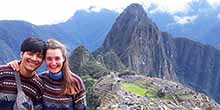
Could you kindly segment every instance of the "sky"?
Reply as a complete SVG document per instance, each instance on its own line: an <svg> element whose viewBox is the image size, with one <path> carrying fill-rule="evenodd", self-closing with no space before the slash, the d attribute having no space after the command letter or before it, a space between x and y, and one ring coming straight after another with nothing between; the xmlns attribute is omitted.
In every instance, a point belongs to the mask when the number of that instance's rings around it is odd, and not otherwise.
<svg viewBox="0 0 220 110"><path fill-rule="evenodd" d="M138 3L144 6L145 10L148 10L151 4L158 6L159 7L154 10L154 12L160 11L164 11L173 14L177 12L187 12L189 9L190 2L191 3L195 1L200 1L198 0L0 0L0 20L23 20L32 23L36 25L51 24L55 24L57 23L64 22L74 15L74 14L77 10L84 9L88 10L89 9L93 11L98 11L103 8L119 12L119 13L129 5L132 3ZM220 0L207 0L207 1L211 6L215 7L220 6Z"/></svg>

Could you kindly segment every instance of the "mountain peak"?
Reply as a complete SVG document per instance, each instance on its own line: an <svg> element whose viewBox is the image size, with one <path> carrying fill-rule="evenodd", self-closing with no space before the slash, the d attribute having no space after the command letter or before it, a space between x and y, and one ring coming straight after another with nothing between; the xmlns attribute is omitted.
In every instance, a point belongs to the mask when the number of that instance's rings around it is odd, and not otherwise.
<svg viewBox="0 0 220 110"><path fill-rule="evenodd" d="M126 13L128 12L135 15L146 14L146 13L143 8L142 5L135 3L134 3L130 5L123 11Z"/></svg>
<svg viewBox="0 0 220 110"><path fill-rule="evenodd" d="M133 35L131 34L136 32L137 31L147 30L145 31L147 32L152 29L156 29L155 30L155 31L159 31L157 27L152 21L153 20L149 19L146 13L141 5L137 4L131 4L122 12L116 20L117 21L113 24L112 28L108 34L103 45L105 47L103 48L109 49L113 47L112 43L114 43L116 48L124 47L123 46L119 46L115 44L116 43L115 41L123 41L121 42L117 42L120 45L123 43L127 46L136 38L133 37L146 37L148 36L138 35L139 36ZM150 28L152 28L151 29L147 29ZM125 36L122 36L123 35Z"/></svg>
<svg viewBox="0 0 220 110"><path fill-rule="evenodd" d="M142 5L135 3L134 3L130 5L123 11L137 12L144 12L145 13L143 8Z"/></svg>
<svg viewBox="0 0 220 110"><path fill-rule="evenodd" d="M130 19L139 20L140 18L147 17L147 14L142 6L142 5L136 3L134 3L130 5L123 11L124 12L120 15L121 17L128 16L130 17Z"/></svg>

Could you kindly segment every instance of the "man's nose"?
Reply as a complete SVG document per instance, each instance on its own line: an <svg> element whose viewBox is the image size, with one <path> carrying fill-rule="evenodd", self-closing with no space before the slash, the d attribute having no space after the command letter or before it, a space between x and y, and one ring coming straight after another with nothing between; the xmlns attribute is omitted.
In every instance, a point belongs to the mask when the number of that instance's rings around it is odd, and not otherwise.
<svg viewBox="0 0 220 110"><path fill-rule="evenodd" d="M32 60L37 60L38 56L37 58L37 55L33 55L32 58Z"/></svg>

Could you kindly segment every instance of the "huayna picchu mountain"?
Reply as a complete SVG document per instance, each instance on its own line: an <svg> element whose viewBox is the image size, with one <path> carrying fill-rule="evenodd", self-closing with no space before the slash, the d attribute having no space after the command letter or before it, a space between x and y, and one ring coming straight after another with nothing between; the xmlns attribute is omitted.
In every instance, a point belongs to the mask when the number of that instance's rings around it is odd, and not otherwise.
<svg viewBox="0 0 220 110"><path fill-rule="evenodd" d="M109 33L108 33L103 45L103 51L106 52L112 50L119 56L121 60L129 69L134 70L139 73L141 73L153 75L163 77L166 79L176 79L174 68L170 57L167 52L166 54L166 49L164 45L164 40L166 40L163 36L163 35L154 23L148 18L146 13L140 5L134 4L129 6L128 7L117 19ZM167 43L168 41L170 45L170 39L169 41L167 37ZM168 46L169 49L172 46Z"/></svg>
<svg viewBox="0 0 220 110"><path fill-rule="evenodd" d="M154 22L150 19L148 17L141 5L137 4L132 4L126 8L116 20L112 27L110 31L107 35L102 47L98 49L93 53L95 56L100 55L104 56L107 52L111 51L116 53L123 64L129 69L145 75L159 77L165 79L171 80L178 81L191 87L198 91L203 92L207 94L214 99L219 102L220 96L220 82L219 84L220 76L220 51L210 46L206 45L183 38L172 38L170 34L166 32L161 32Z"/></svg>

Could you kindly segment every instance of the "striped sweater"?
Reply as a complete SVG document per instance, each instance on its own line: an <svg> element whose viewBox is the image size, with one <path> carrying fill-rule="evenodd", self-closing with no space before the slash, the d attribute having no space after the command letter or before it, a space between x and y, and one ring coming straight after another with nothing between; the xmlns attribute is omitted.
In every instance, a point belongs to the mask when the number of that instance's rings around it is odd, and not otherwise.
<svg viewBox="0 0 220 110"><path fill-rule="evenodd" d="M73 81L73 86L75 86L78 88L79 92L74 96L66 95L62 95L60 94L63 89L63 85L62 84L63 78L57 80L50 78L48 74L50 72L46 71L48 72L44 72L39 75L41 79L42 79L44 83L43 100L43 108L46 110L85 110L86 108L86 99L85 97L86 95L84 83L82 81L80 77L74 74L72 75Z"/></svg>
<svg viewBox="0 0 220 110"><path fill-rule="evenodd" d="M13 105L15 102L15 101L17 94L17 89L15 77L15 74L18 74L14 71L13 71L11 67L7 65L0 65L0 109L3 110L13 110ZM27 96L30 97L33 102L35 109L35 110L39 110L42 109L42 90L43 86L42 82L38 76L36 75L35 75L31 78L27 78L23 77L20 75L21 82L22 86L22 89Z"/></svg>

